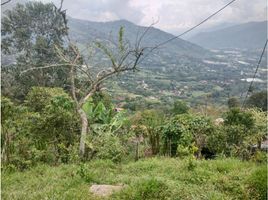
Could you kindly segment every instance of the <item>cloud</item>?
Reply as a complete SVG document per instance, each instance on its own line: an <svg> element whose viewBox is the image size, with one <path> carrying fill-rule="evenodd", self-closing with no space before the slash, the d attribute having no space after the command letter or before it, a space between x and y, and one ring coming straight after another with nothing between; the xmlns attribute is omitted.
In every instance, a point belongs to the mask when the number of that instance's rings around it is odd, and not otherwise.
<svg viewBox="0 0 268 200"><path fill-rule="evenodd" d="M64 2L64 6L67 10L68 15L69 15L75 18L84 19L94 21L109 21L121 19L127 19L135 23L139 23L143 17L143 15L142 11L137 8L133 7L130 5L131 1L129 0L75 0L77 1L69 0L65 0ZM60 0L52 0L55 4L59 5ZM47 2L50 0L42 0Z"/></svg>
<svg viewBox="0 0 268 200"><path fill-rule="evenodd" d="M160 28L170 32L178 32L184 30L193 26L197 24L211 14L222 7L231 0L176 0L167 0L163 1L159 0L150 0L146 1L142 0L133 0L136 7L142 6L145 15L142 21L143 24L150 24L150 20L154 17L159 17L159 23L156 25ZM204 28L212 26L223 23L238 23L251 21L255 21L266 20L267 18L266 14L267 10L267 0L256 0L252 1L246 0L238 0L231 5L212 19L207 22L206 24L202 25Z"/></svg>
<svg viewBox="0 0 268 200"><path fill-rule="evenodd" d="M91 20L92 21L108 21L122 19L126 19L137 24L147 26L158 19L160 20L155 26L168 32L177 33L190 27L196 24L229 2L231 0L96 0L64 0L64 8L66 8L69 15L75 18ZM225 23L238 23L252 21L267 20L267 0L238 0L231 5L212 19L202 26L204 28ZM61 1L58 0L52 0L57 4ZM47 2L50 0L42 0Z"/></svg>

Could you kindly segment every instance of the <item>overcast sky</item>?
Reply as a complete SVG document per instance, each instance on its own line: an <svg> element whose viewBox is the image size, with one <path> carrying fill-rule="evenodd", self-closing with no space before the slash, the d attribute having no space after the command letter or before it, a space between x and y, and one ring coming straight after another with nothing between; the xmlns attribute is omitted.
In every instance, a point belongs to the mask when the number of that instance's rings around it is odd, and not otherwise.
<svg viewBox="0 0 268 200"><path fill-rule="evenodd" d="M155 26L165 31L173 33L178 33L196 24L220 8L231 0L64 0L64 8L67 9L67 14L73 18L84 19L92 21L111 21L121 19L125 19L139 25L148 26L154 21L159 20L159 21ZM223 23L236 23L252 21L262 21L267 19L267 0L237 0L237 1L203 26L203 28L219 25ZM56 5L59 5L60 0L52 0ZM41 0L45 2L50 2L51 0Z"/></svg>

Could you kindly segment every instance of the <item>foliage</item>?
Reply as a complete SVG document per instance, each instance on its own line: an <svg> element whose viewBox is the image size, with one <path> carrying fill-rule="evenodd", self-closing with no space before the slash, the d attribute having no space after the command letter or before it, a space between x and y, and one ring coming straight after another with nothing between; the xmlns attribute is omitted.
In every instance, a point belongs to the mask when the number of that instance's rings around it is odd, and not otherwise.
<svg viewBox="0 0 268 200"><path fill-rule="evenodd" d="M137 137L142 136L145 138L148 138L150 146L151 146L152 154L155 155L159 153L160 149L160 137L159 129L161 125L163 122L163 117L161 113L159 111L155 110L146 110L142 112L137 112L133 118L129 120L132 121L132 129L135 133Z"/></svg>
<svg viewBox="0 0 268 200"><path fill-rule="evenodd" d="M87 101L83 106L83 108L87 115L89 121L91 125L96 123L101 124L105 124L110 123L110 122L112 118L115 113L113 109L108 107L108 108L104 105L102 101L100 101L95 104L91 101Z"/></svg>
<svg viewBox="0 0 268 200"><path fill-rule="evenodd" d="M267 91L260 91L262 92L253 93L248 99L246 103L247 106L250 107L256 107L262 110L263 111L267 111Z"/></svg>
<svg viewBox="0 0 268 200"><path fill-rule="evenodd" d="M164 154L172 156L175 156L176 154L178 143L180 141L182 134L189 136L190 135L186 133L188 133L184 126L178 120L178 118L173 118L169 120L161 127L162 137L164 141L164 145L163 150ZM183 148L184 148L184 146L180 147ZM190 141L192 139L191 137Z"/></svg>
<svg viewBox="0 0 268 200"><path fill-rule="evenodd" d="M225 116L224 126L218 126L214 133L208 140L208 146L210 150L215 152L219 154L223 153L228 156L232 155L237 156L243 159L249 159L253 156L253 160L255 156L253 151L253 146L256 145L260 150L260 145L266 135L267 129L267 122L266 113L261 111L257 109L250 109L243 111L236 109L232 109L224 114Z"/></svg>
<svg viewBox="0 0 268 200"><path fill-rule="evenodd" d="M65 92L62 88L57 88L39 87L32 87L28 94L27 94L25 102L26 104L32 111L37 112L43 112L47 105L51 102L54 97L60 96L71 101L70 97Z"/></svg>
<svg viewBox="0 0 268 200"><path fill-rule="evenodd" d="M267 152L263 151L257 150L251 158L251 160L257 163L260 163L267 164L268 158Z"/></svg>
<svg viewBox="0 0 268 200"><path fill-rule="evenodd" d="M68 68L62 67L34 70L27 73L20 73L24 70L35 67L38 68L46 65L57 64L58 62L57 53L55 46L59 49L64 49L64 43L63 39L67 34L67 30L65 26L65 22L62 15L52 3L44 4L40 2L29 2L24 5L22 4L18 4L11 10L7 10L2 20L2 28L1 32L2 36L2 49L5 54L12 54L16 55L16 64L3 69L8 74L13 76L14 78L2 82L5 83L12 80L16 82L9 84L17 87L13 95L19 98L23 98L32 86L59 86L64 87L67 82Z"/></svg>
<svg viewBox="0 0 268 200"><path fill-rule="evenodd" d="M185 154L189 154L190 152L194 153L196 152L198 157L200 157L202 148L205 147L208 136L210 136L213 131L213 125L210 119L203 116L194 115L188 114L184 114L182 115L178 115L172 118L162 127L163 137L165 144L164 151L170 150L172 152L168 153L173 156L177 153L182 155ZM197 152L196 150L197 147Z"/></svg>
<svg viewBox="0 0 268 200"><path fill-rule="evenodd" d="M125 150L123 146L122 141L120 141L120 138L124 133L125 135L124 128L127 122L127 118L126 117L125 112L121 111L122 112L115 112L113 105L110 102L106 101L106 107L103 101L104 100L98 96L98 98L92 99L85 104L84 104L83 108L87 115L91 129L93 134L88 137L86 142L87 150L87 159L97 158L106 159L110 159L115 162L119 162L125 154Z"/></svg>
<svg viewBox="0 0 268 200"><path fill-rule="evenodd" d="M9 98L2 97L1 102L1 129L2 127L1 136L1 157L2 165L9 169L9 168L14 169L19 168L17 169L23 170L35 164L38 159L40 152L34 148L33 140L31 140L31 133L33 125L39 120L40 116L37 114L28 111L26 107L21 106L17 106L8 99Z"/></svg>
<svg viewBox="0 0 268 200"><path fill-rule="evenodd" d="M197 153L198 149L199 148L195 146L194 143L193 144L189 146L180 145L179 144L177 148L177 152L176 152L178 157L182 158L187 157L191 157Z"/></svg>
<svg viewBox="0 0 268 200"><path fill-rule="evenodd" d="M253 127L254 123L254 119L251 113L246 111L244 112L242 111L238 108L232 108L234 109L230 109L230 111L226 112L225 115L224 124L227 125L239 125L243 126L247 129L249 129Z"/></svg>
<svg viewBox="0 0 268 200"><path fill-rule="evenodd" d="M44 162L52 164L56 164L60 162L69 162L71 151L77 139L77 132L79 129L77 125L77 118L73 102L69 96L61 89L57 88L41 88L35 87L30 91L25 104L27 107L21 105L15 106L12 102L5 98L2 99L1 109L3 113L2 122L2 129L3 129L1 141L2 145L3 161L4 165L11 165L21 170L25 169L37 164L39 162Z"/></svg>
<svg viewBox="0 0 268 200"><path fill-rule="evenodd" d="M240 105L240 104L239 100L235 97L230 97L232 98L229 98L227 103L229 108L229 109L233 108L241 106Z"/></svg>
<svg viewBox="0 0 268 200"><path fill-rule="evenodd" d="M189 108L185 102L178 100L176 101L175 101L173 106L172 113L175 115L179 114L183 114L188 113L189 109Z"/></svg>
<svg viewBox="0 0 268 200"><path fill-rule="evenodd" d="M208 147L210 151L214 152L219 155L225 155L229 156L230 155L231 147L229 143L226 141L228 140L227 133L227 127L225 126L218 126L217 129L215 129L214 133L209 137L207 143L207 147Z"/></svg>
<svg viewBox="0 0 268 200"><path fill-rule="evenodd" d="M114 162L120 162L126 154L124 146L122 145L120 140L119 137L116 136L108 133L105 133L98 136L96 136L86 142L87 147L90 149L89 154L90 154L89 157L93 158L106 159L111 160Z"/></svg>
<svg viewBox="0 0 268 200"><path fill-rule="evenodd" d="M254 108L252 109L252 108L247 110L249 111L247 112L251 113L255 123L254 122L253 132L252 130L253 134L250 138L253 142L258 144L258 148L259 148L261 143L265 138L267 134L267 112L263 112L259 109Z"/></svg>

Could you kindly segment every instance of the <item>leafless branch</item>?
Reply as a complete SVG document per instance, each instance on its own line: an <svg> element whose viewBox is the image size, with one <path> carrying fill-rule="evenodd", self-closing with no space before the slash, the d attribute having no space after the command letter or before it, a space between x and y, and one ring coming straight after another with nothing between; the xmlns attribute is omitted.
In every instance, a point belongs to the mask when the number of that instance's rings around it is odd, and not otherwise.
<svg viewBox="0 0 268 200"><path fill-rule="evenodd" d="M72 64L68 63L63 63L59 64L55 64L39 67L35 67L29 68L21 72L20 75L22 75L31 71L38 70L46 69L51 68L69 66L73 66ZM77 66L76 64L75 66Z"/></svg>
<svg viewBox="0 0 268 200"><path fill-rule="evenodd" d="M61 10L63 5L63 1L65 0L61 0L60 6L58 10L62 11Z"/></svg>

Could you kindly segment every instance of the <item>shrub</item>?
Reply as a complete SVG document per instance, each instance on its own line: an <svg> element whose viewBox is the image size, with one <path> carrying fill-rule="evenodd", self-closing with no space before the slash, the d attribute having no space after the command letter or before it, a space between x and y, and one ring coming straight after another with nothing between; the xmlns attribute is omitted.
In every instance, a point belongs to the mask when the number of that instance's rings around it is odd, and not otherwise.
<svg viewBox="0 0 268 200"><path fill-rule="evenodd" d="M224 124L227 125L239 125L245 127L245 129L249 129L253 127L254 125L255 120L254 119L252 113L251 113L247 111L242 111L238 108L232 108L231 110L225 113L225 119Z"/></svg>
<svg viewBox="0 0 268 200"><path fill-rule="evenodd" d="M182 158L186 157L191 156L193 157L194 155L198 150L198 149L194 144L195 143L191 144L192 145L186 147L182 145L178 145L177 152L177 156L181 157Z"/></svg>
<svg viewBox="0 0 268 200"><path fill-rule="evenodd" d="M58 96L63 96L70 99L63 89L61 88L57 88L39 87L32 87L32 88L27 95L25 103L30 108L35 112L39 112L43 111L48 104L49 104L53 97Z"/></svg>
<svg viewBox="0 0 268 200"><path fill-rule="evenodd" d="M119 138L118 137L111 134L102 134L104 135L96 136L92 141L91 143L87 142L87 145L90 149L91 147L90 154L91 152L91 157L95 156L97 158L102 159L106 159L111 160L114 162L120 162L125 154L125 150Z"/></svg>
<svg viewBox="0 0 268 200"><path fill-rule="evenodd" d="M172 113L176 115L179 114L183 114L188 113L189 109L189 108L185 102L178 100L176 101L175 101L173 106Z"/></svg>
<svg viewBox="0 0 268 200"><path fill-rule="evenodd" d="M1 110L3 115L1 119L2 127L1 139L2 149L2 163L5 165L15 166L17 169L22 170L26 169L35 165L39 162L43 162L51 164L66 163L70 161L70 152L74 143L78 140L78 118L76 114L73 101L63 89L59 88L34 87L28 94L25 104L27 107L20 105L16 105L6 98L2 98Z"/></svg>
<svg viewBox="0 0 268 200"><path fill-rule="evenodd" d="M263 111L267 111L267 91L260 91L262 92L258 92L251 95L248 99L246 103L247 106L250 107L256 107L262 109Z"/></svg>
<svg viewBox="0 0 268 200"><path fill-rule="evenodd" d="M205 147L207 142L207 138L210 136L214 129L213 125L210 119L206 117L197 115L185 114L181 114L183 115L178 115L170 119L162 128L162 133L165 145L164 151L172 151L169 153L173 156L177 153L181 154L187 153L184 148L191 148L188 150L194 150L190 147L194 144L197 148L197 157L201 157L201 150ZM179 149L177 148L180 144Z"/></svg>
<svg viewBox="0 0 268 200"><path fill-rule="evenodd" d="M137 137L142 136L147 139L151 147L152 153L154 155L158 154L160 150L160 135L159 128L161 125L163 121L163 114L160 112L156 110L146 110L142 112L137 112L134 117L130 118L133 124L133 130Z"/></svg>

